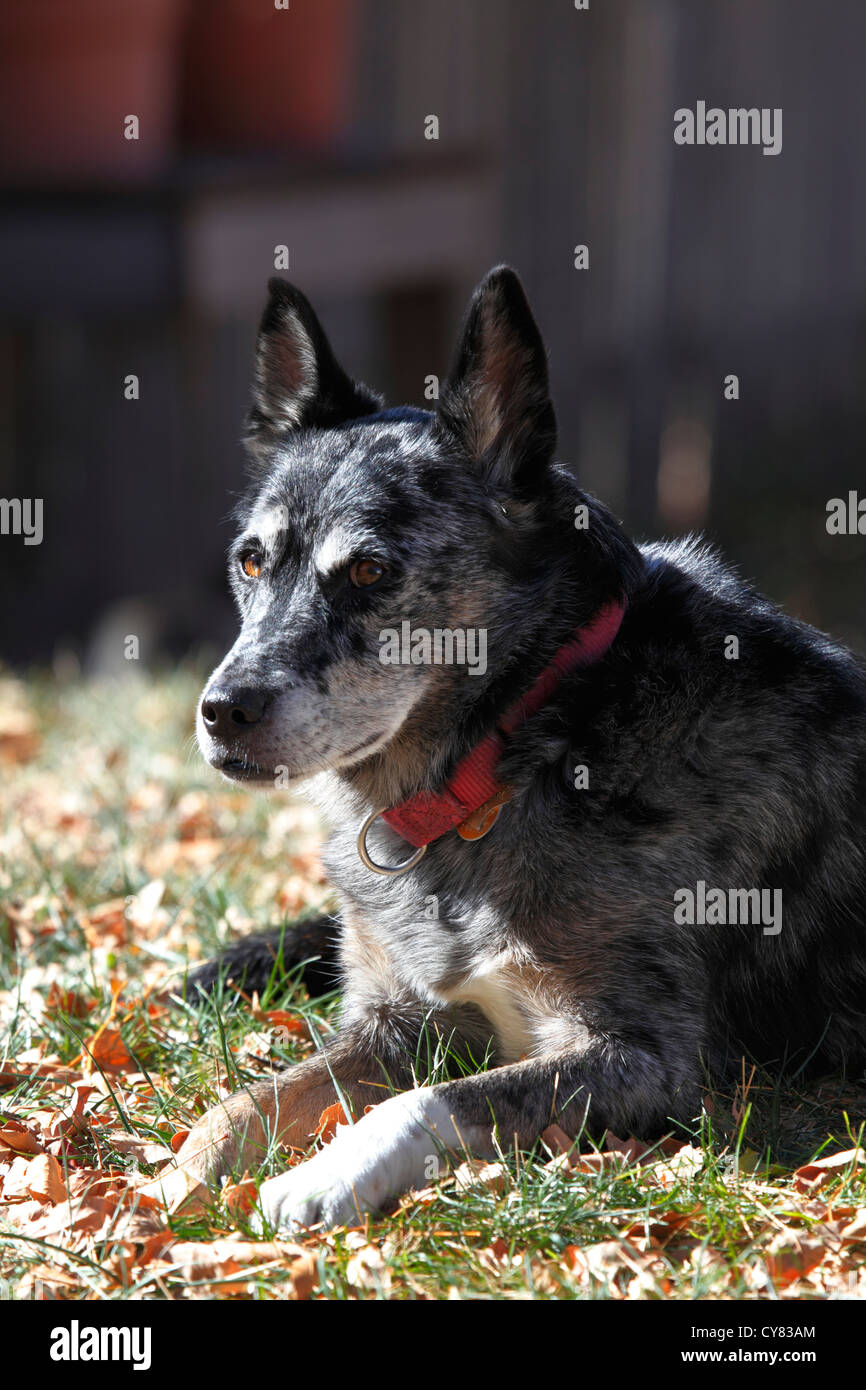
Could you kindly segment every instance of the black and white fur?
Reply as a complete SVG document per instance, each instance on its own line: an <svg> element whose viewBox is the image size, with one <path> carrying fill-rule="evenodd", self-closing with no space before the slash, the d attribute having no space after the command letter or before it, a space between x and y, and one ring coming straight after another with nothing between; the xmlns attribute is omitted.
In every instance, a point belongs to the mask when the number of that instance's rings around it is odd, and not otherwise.
<svg viewBox="0 0 866 1390"><path fill-rule="evenodd" d="M274 1226L350 1221L427 1179L431 1153L493 1153L495 1144L531 1146L547 1124L652 1137L698 1113L705 1074L728 1076L744 1053L770 1064L861 1065L866 1041L866 677L858 660L826 636L781 614L696 540L638 547L553 458L557 436L543 344L516 274L499 267L476 290L437 410L389 409L339 368L309 302L292 286L274 280L259 339L248 441L256 478L242 507L229 567L241 617L240 635L204 691L197 736L206 759L227 776L262 786L305 780L332 827L324 859L341 901L339 954L343 993L341 1031L331 1047L209 1113L178 1155L182 1168L209 1181L255 1156L269 1133L303 1146L338 1085L358 1118L316 1157L261 1186L262 1214ZM572 675L510 742L500 776L516 793L484 840L443 835L408 874L391 880L371 874L356 854L357 827L370 812L442 785L462 757L603 603L622 596L628 605L621 631L603 660ZM405 621L428 628L486 628L489 666L483 678L455 666L382 665L378 634ZM674 894L702 880L713 887L782 889L783 930L769 936L757 925L677 925ZM419 1040L432 1029L478 1060L492 1049L491 1069L428 1087L413 1087ZM368 840L375 859L393 864L411 852L380 820ZM373 558L383 576L369 588L352 583L353 562ZM589 786L575 788L575 766L588 769ZM589 508L589 526L574 525L578 506Z"/></svg>

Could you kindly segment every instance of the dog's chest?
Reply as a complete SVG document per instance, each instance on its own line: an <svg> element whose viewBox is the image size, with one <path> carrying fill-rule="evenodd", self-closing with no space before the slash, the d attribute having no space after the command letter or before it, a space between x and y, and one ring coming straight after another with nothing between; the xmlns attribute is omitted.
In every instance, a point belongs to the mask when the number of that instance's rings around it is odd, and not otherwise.
<svg viewBox="0 0 866 1390"><path fill-rule="evenodd" d="M495 1037L500 1058L504 1062L515 1061L533 1051L536 1043L537 1010L533 1010L530 992L519 968L507 951L482 958L467 975L454 984L449 984L435 991L444 1003L475 1004L490 1023Z"/></svg>

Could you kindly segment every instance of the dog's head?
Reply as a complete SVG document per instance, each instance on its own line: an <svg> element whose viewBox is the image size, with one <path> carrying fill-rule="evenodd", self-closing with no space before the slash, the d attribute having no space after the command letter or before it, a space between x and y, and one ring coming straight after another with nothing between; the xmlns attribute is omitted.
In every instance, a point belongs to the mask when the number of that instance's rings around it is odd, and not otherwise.
<svg viewBox="0 0 866 1390"><path fill-rule="evenodd" d="M435 410L383 409L379 399L340 368L309 302L293 287L275 278L260 329L247 443L258 476L240 511L241 530L230 552L230 577L242 620L240 635L207 684L197 716L198 741L207 760L229 777L271 784L361 765L411 729L453 728L496 699L500 684L533 678L532 663L546 658L604 600L623 588L630 547L604 509L579 492L567 472L551 463L557 435L544 347L516 273L501 267L487 275L472 297L452 370ZM592 525L576 527L575 510L582 503L591 507Z"/></svg>

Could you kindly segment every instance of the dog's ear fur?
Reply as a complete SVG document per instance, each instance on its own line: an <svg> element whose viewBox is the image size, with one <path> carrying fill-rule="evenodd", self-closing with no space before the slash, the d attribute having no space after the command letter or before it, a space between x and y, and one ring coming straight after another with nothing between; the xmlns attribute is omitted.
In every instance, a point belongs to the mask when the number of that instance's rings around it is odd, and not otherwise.
<svg viewBox="0 0 866 1390"><path fill-rule="evenodd" d="M337 362L320 322L308 300L297 288L276 276L268 281L270 297L263 314L258 334L253 385L253 403L248 415L245 441L254 454L286 431L306 427L334 427L380 409L381 399L362 385L351 380Z"/></svg>
<svg viewBox="0 0 866 1390"><path fill-rule="evenodd" d="M549 463L556 445L557 432L555 414L550 397L546 351L518 275L506 265L492 269L475 290L464 323L454 364L443 389L437 414L440 430L490 477L507 490L531 490L533 480Z"/></svg>

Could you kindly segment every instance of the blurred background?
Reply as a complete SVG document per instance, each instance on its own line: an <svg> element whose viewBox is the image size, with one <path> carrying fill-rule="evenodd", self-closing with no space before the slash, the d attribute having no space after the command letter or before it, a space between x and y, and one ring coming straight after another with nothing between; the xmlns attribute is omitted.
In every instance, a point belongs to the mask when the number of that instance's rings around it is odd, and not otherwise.
<svg viewBox="0 0 866 1390"><path fill-rule="evenodd" d="M489 265L506 259L521 272L548 344L564 461L642 537L704 529L749 578L794 613L866 649L864 538L827 535L826 502L866 484L862 458L866 427L866 82L866 5L856 0L591 0L588 12L565 0L292 0L286 9L269 0L2 0L0 25L0 498L44 498L42 545L0 535L0 661L96 674L124 667L123 636L138 634L144 664L224 644L234 632L223 564L232 494L243 484L242 429L255 329L278 246L288 249L288 276L310 296L345 366L396 400L424 404L425 376L444 374L466 296ZM697 104L783 108L783 151L675 146L673 111ZM724 377L739 376L740 400L724 399ZM587 245L589 268L574 268L576 245Z"/></svg>

